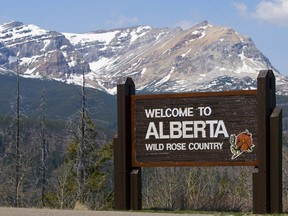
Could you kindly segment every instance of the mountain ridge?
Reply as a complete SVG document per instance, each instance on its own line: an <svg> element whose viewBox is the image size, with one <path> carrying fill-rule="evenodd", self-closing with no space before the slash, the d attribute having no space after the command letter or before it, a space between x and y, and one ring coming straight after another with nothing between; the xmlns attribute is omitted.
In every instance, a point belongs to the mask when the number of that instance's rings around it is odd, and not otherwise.
<svg viewBox="0 0 288 216"><path fill-rule="evenodd" d="M0 25L0 67L13 71L18 70L22 76L29 77L54 79L59 81L81 85L83 71L86 75L88 86L115 95L117 84L124 81L128 76L133 78L138 91L151 92L175 92L220 90L235 89L254 89L256 85L256 79L260 70L267 69L272 69L275 73L277 85L277 93L288 95L288 78L282 75L273 67L268 58L263 55L256 47L252 39L237 32L233 29L221 26L214 26L204 21L186 30L179 28L154 28L150 26L139 26L108 30L101 30L85 33L61 33L42 29L32 24L26 25L20 22L13 22Z"/></svg>

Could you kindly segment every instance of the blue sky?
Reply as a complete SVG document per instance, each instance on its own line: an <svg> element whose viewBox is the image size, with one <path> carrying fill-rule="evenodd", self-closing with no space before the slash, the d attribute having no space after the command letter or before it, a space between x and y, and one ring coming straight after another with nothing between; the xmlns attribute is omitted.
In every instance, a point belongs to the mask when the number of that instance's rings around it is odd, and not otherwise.
<svg viewBox="0 0 288 216"><path fill-rule="evenodd" d="M210 24L220 26L227 26L245 35L250 36L260 50L282 74L288 76L288 0L179 0L72 0L0 0L0 24L14 20L21 21L26 24L34 24L42 28L62 32L67 32L78 33L96 30L109 29L139 25L149 25L155 27L171 27L180 26L183 28L188 28L204 20L208 20Z"/></svg>

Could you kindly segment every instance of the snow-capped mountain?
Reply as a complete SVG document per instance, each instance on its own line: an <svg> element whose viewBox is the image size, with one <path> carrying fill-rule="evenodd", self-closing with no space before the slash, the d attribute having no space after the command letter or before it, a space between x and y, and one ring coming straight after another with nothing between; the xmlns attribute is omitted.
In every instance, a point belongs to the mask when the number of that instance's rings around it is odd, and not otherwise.
<svg viewBox="0 0 288 216"><path fill-rule="evenodd" d="M252 39L225 27L213 26L205 21L187 30L183 30L179 28L155 28L148 26L142 26L104 31L98 31L80 34L68 33L61 33L42 29L34 25L26 25L20 22L11 22L0 25L0 69L19 71L23 76L40 78L44 77L59 80L70 83L81 84L83 71L86 75L86 83L92 87L112 94L116 94L116 84L124 82L127 76L132 77L138 90L150 92L174 92L237 89L248 89L255 88L257 75L261 69L273 69L275 73L278 92L284 94L288 94L288 78L283 76L273 67L269 61L255 46Z"/></svg>

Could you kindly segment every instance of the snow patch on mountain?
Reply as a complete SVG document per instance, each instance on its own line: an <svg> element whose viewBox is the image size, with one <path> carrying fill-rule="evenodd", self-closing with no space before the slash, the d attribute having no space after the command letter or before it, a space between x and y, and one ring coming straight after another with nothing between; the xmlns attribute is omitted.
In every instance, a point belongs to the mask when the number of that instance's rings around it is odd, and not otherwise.
<svg viewBox="0 0 288 216"><path fill-rule="evenodd" d="M31 24L27 25L23 25L23 23L19 22L11 22L0 26L0 31L2 32L1 37L1 41L5 43L6 42L12 41L16 41L17 39L21 39L24 37L30 38L28 40L34 37L40 36L44 35L48 33L48 31L38 27L38 26Z"/></svg>
<svg viewBox="0 0 288 216"><path fill-rule="evenodd" d="M273 69L276 77L278 93L288 94L288 78L281 75L272 65L269 61L256 47L252 39L226 27L214 26L205 21L185 30L178 28L154 28L150 26L141 26L85 33L61 33L42 29L32 24L26 25L20 22L12 22L0 25L0 72L4 70L11 71L17 71L25 77L42 78L47 78L73 84L82 85L83 79L82 74L85 73L86 83L89 87L95 88L112 94L116 94L116 87L118 83L123 83L128 76L132 77L138 91L153 92L217 91L232 89L255 89L257 76L260 70L267 69Z"/></svg>
<svg viewBox="0 0 288 216"><path fill-rule="evenodd" d="M120 32L121 31L116 30L116 31L101 33L87 33L79 34L67 33L63 33L64 36L70 41L72 45L84 45L87 43L96 42L94 41L102 42L106 44L108 44L114 39L116 34Z"/></svg>
<svg viewBox="0 0 288 216"><path fill-rule="evenodd" d="M10 56L9 55L8 60L10 64L16 62L17 62L17 57L15 56Z"/></svg>

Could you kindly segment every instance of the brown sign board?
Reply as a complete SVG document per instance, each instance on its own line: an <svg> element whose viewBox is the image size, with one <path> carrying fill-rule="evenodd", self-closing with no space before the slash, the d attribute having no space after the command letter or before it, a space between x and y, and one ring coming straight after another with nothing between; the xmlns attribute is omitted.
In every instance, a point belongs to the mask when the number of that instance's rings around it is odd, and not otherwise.
<svg viewBox="0 0 288 216"><path fill-rule="evenodd" d="M171 166L258 166L257 156L256 158L257 132L257 99L256 90L239 91L192 93L166 94L148 95L131 95L132 151L132 167Z"/></svg>

